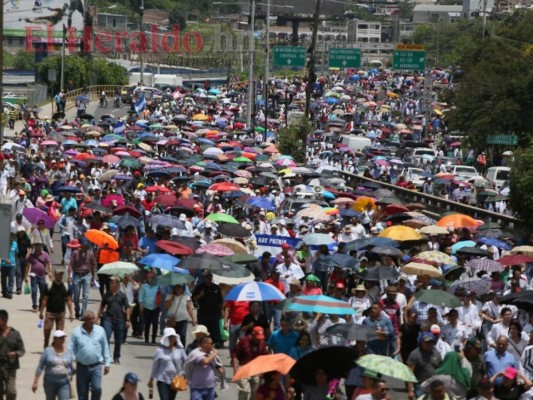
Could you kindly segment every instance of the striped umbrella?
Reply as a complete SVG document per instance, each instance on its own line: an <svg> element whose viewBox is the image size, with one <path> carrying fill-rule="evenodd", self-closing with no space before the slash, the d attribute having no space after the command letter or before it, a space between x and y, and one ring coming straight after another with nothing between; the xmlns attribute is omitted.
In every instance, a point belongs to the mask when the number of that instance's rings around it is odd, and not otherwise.
<svg viewBox="0 0 533 400"><path fill-rule="evenodd" d="M300 296L293 298L286 308L287 311L313 312L325 314L348 315L354 314L355 312L351 305L347 302L323 295L316 295L314 296Z"/></svg>
<svg viewBox="0 0 533 400"><path fill-rule="evenodd" d="M474 259L467 262L467 266L475 270L480 270L488 272L498 272L503 271L504 267L502 264L497 261L489 259Z"/></svg>
<svg viewBox="0 0 533 400"><path fill-rule="evenodd" d="M276 301L284 300L285 298L284 294L279 291L276 287L267 283L259 282L248 282L236 286L229 291L225 298L226 301Z"/></svg>

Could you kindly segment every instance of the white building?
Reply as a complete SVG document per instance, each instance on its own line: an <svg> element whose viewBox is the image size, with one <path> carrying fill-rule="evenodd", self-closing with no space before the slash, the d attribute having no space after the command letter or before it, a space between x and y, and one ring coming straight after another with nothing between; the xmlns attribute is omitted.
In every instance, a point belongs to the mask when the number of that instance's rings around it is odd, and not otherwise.
<svg viewBox="0 0 533 400"><path fill-rule="evenodd" d="M348 43L381 43L381 22L374 21L350 20L348 24Z"/></svg>

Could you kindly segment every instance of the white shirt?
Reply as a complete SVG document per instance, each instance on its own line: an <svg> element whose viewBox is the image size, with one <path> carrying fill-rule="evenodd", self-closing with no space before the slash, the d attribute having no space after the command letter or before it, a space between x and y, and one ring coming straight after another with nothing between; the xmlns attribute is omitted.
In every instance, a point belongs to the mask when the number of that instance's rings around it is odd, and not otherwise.
<svg viewBox="0 0 533 400"><path fill-rule="evenodd" d="M459 316L459 320L463 322L467 329L469 336L474 334L477 329L481 326L482 321L479 315L478 309L475 304L471 304L467 307L463 306L457 308Z"/></svg>
<svg viewBox="0 0 533 400"><path fill-rule="evenodd" d="M340 243L345 242L350 242L356 240L356 238L354 234L352 233L349 234L343 233L338 236L338 240L336 240Z"/></svg>
<svg viewBox="0 0 533 400"><path fill-rule="evenodd" d="M276 271L280 273L280 280L284 286L285 293L288 293L289 289L289 282L295 279L302 279L305 275L303 271L299 265L292 263L287 267L284 262L276 266Z"/></svg>
<svg viewBox="0 0 533 400"><path fill-rule="evenodd" d="M456 325L454 327L449 323L443 326L441 330L441 335L442 339L452 347L450 348L455 348L455 346L459 346L462 350L464 341L468 338L467 328L461 321L457 321Z"/></svg>
<svg viewBox="0 0 533 400"><path fill-rule="evenodd" d="M367 236L366 233L364 226L360 224L358 224L352 227L352 235L356 236L354 240L362 238L364 238Z"/></svg>

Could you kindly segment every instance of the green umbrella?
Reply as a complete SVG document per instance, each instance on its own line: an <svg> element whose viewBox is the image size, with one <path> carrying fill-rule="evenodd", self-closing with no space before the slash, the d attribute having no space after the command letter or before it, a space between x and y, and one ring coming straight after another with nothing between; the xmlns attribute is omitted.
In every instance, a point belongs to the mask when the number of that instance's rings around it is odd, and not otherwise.
<svg viewBox="0 0 533 400"><path fill-rule="evenodd" d="M207 220L215 222L220 222L233 223L238 224L239 222L233 217L232 216L225 213L212 213L206 217L206 221Z"/></svg>
<svg viewBox="0 0 533 400"><path fill-rule="evenodd" d="M229 262L240 264L244 264L253 263L258 261L257 257L251 254L233 254L233 255L225 257L223 258Z"/></svg>
<svg viewBox="0 0 533 400"><path fill-rule="evenodd" d="M122 278L127 275L140 271L140 269L134 264L129 262L117 261L118 262L109 263L104 265L98 270L98 274L112 275L116 275Z"/></svg>
<svg viewBox="0 0 533 400"><path fill-rule="evenodd" d="M233 161L238 162L248 163L252 162L251 160L245 157L238 157L233 160Z"/></svg>
<svg viewBox="0 0 533 400"><path fill-rule="evenodd" d="M461 307L462 303L456 296L445 291L438 289L432 289L428 290L421 290L414 295L420 302L424 302L426 303L444 307L453 308Z"/></svg>
<svg viewBox="0 0 533 400"><path fill-rule="evenodd" d="M125 158L120 161L119 165L125 167L132 169L140 169L142 166L141 162L137 159L135 158Z"/></svg>
<svg viewBox="0 0 533 400"><path fill-rule="evenodd" d="M213 277L216 282L228 285L236 285L242 283L251 282L255 280L255 277L253 273L247 269L241 266L234 265L231 269L227 270L223 270L213 271Z"/></svg>
<svg viewBox="0 0 533 400"><path fill-rule="evenodd" d="M154 278L153 285L162 286L173 286L182 284L186 284L194 281L194 277L189 274L171 272Z"/></svg>
<svg viewBox="0 0 533 400"><path fill-rule="evenodd" d="M159 123L155 123L157 124L153 124L148 127L151 129L161 129L164 127Z"/></svg>
<svg viewBox="0 0 533 400"><path fill-rule="evenodd" d="M493 222L487 222L477 228L478 231L483 230L497 229L501 229L501 225L499 223Z"/></svg>
<svg viewBox="0 0 533 400"><path fill-rule="evenodd" d="M256 132L259 132L264 133L265 130L264 127L260 126L258 126L255 128Z"/></svg>
<svg viewBox="0 0 533 400"><path fill-rule="evenodd" d="M416 377L408 366L387 356L375 355L366 355L357 359L356 362L359 366L367 370L379 373L383 375L398 379L405 382L417 382Z"/></svg>

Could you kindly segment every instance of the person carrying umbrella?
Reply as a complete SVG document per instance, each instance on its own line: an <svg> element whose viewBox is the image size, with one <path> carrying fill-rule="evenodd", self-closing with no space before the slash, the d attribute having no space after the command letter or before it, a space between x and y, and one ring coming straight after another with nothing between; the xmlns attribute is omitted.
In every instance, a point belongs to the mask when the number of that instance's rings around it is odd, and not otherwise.
<svg viewBox="0 0 533 400"><path fill-rule="evenodd" d="M221 340L220 335L220 325L219 321L222 315L222 310L223 302L222 293L219 286L213 282L213 273L207 272L204 276L204 282L196 286L192 294L193 301L198 303L198 310L197 315L198 323L206 326L211 335L211 337L216 345L220 345Z"/></svg>

